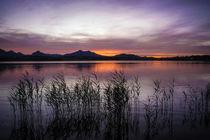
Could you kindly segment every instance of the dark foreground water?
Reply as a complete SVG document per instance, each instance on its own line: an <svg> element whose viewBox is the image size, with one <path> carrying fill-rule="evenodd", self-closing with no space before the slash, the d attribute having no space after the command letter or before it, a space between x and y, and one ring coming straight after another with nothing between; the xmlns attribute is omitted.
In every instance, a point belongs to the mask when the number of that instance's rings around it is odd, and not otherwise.
<svg viewBox="0 0 210 140"><path fill-rule="evenodd" d="M210 128L209 130L210 116L209 98L207 85L210 80L210 63L202 62L164 61L89 61L75 62L10 62L0 63L0 138L3 139L210 139ZM22 109L17 106L15 112L8 99L12 90L16 85L27 71L34 79L43 79L46 86L43 90L43 101L41 105L41 110L31 107ZM75 93L75 83L83 76L88 76L93 77L97 74L97 82L100 86L100 98L96 94L89 96L81 96L81 100L73 99L74 97L69 98L71 108L66 109L66 104L60 99L52 97L47 99L44 94L52 93L53 86L49 86L53 80L59 73L65 76L65 80L71 91L71 93ZM120 89L113 89L105 93L108 84L112 83L113 71L122 71L127 81L127 85L129 94L129 100L125 97L115 97L106 93L125 93ZM139 95L134 97L130 92L134 90L135 80L136 76L140 77L140 88ZM62 104L62 106L56 108L56 103ZM79 85L77 89L83 89L83 85ZM125 98L126 102L120 102ZM89 104L89 97L91 102Z"/></svg>

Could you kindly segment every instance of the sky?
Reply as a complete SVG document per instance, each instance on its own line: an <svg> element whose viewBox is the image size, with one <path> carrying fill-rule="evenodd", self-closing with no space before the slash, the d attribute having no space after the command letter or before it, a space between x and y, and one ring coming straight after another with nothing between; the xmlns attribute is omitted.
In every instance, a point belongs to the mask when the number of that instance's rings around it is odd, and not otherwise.
<svg viewBox="0 0 210 140"><path fill-rule="evenodd" d="M12 50L28 54L38 50L47 53L55 53L64 54L79 50L90 50L100 54L109 56L124 53L130 53L142 56L167 57L171 56L192 55L203 55L210 54L210 0L0 0L0 48L6 50Z"/></svg>

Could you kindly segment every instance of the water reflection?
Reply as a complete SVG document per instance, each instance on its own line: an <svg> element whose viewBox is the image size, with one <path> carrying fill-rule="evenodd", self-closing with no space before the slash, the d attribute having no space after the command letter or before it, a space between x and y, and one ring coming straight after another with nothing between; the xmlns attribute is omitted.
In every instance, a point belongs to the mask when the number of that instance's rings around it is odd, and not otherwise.
<svg viewBox="0 0 210 140"><path fill-rule="evenodd" d="M209 130L209 109L206 104L205 93L206 89L205 85L210 81L210 65L205 63L183 62L155 61L121 62L108 61L110 62L70 62L34 63L28 62L23 64L17 63L12 64L0 63L0 114L1 112L0 120L5 124L0 126L1 132L1 139L8 139L8 138L13 127L11 139L48 139L46 138L65 139L71 137L71 139L131 139L169 139L184 138L184 134L188 138L194 139L198 138L207 139ZM83 75L87 76L93 73L97 74L97 79L102 91L108 87L107 81L113 78L110 73L116 70L123 70L128 83L126 84L130 89L134 90L125 107L116 104L115 108L119 108L120 111L113 110L113 104L108 106L108 102L104 100L105 96L100 96L100 99L103 98L100 105L100 110L96 112L92 111L84 112L82 106L82 99L86 101L93 96L86 98L82 96L78 97L77 103L73 102L72 107L75 111L66 111L71 113L65 114L53 112L52 107L47 104L45 98L43 101L41 114L38 113L36 107L32 112L24 111L20 111L25 113L16 112L16 117L11 114L9 110L10 105L8 101L8 97L11 91L10 88L15 86L24 73L28 71L35 81L44 77L45 84L51 84L53 77L59 73L63 73L68 86L73 86L78 79ZM173 109L171 109L171 98L168 97L172 81L175 77L173 104ZM136 88L138 84L134 83L130 84L133 79L137 75L141 77L140 88ZM153 82L156 78L160 81L160 90L155 95L155 86ZM59 98L55 100L63 103L63 99L73 100L70 98ZM81 85L78 85L75 91L81 89ZM112 98L112 103L120 97ZM80 103L80 109L76 109L78 102ZM189 83L194 90L190 91ZM11 129L9 122L14 123ZM195 90L195 93L191 94L189 93ZM186 99L183 90L187 94ZM62 104L63 107L68 104ZM88 107L87 103L84 107ZM109 97L115 97L111 95ZM137 94L132 94L136 92ZM93 104L94 111L95 109Z"/></svg>
<svg viewBox="0 0 210 140"><path fill-rule="evenodd" d="M179 62L173 61L175 62L165 61L137 61L131 62L127 61L119 62L115 61L87 62L79 62L81 63L74 62L70 63L66 63L62 62L40 63L32 63L28 62L22 63L0 63L0 84L3 85L7 84L11 84L12 81L17 82L17 80L26 70L35 77L51 77L56 74L61 72L65 74L65 76L72 78L81 75L86 75L92 73L96 73L103 79L108 77L110 72L117 70L123 70L127 77L128 78L134 75L140 75L143 81L146 83L155 79L159 79L165 81L170 80L168 79L176 78L177 84L181 86L186 85L186 83L190 83L192 85L204 85L210 78L210 74L208 69L210 69L210 65L205 63L198 63L194 64L194 62ZM149 86L152 86L151 82Z"/></svg>

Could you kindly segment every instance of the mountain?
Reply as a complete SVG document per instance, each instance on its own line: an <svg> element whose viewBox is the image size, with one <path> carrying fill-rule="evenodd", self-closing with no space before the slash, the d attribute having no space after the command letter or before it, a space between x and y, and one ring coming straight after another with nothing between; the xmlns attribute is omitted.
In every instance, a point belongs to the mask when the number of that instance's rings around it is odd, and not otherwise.
<svg viewBox="0 0 210 140"><path fill-rule="evenodd" d="M58 57L63 55L55 54L48 54L38 51L35 52L31 54L33 55L30 56L34 56L45 57Z"/></svg>
<svg viewBox="0 0 210 140"><path fill-rule="evenodd" d="M141 57L136 55L130 54L121 54L113 56L113 58L120 59L141 59Z"/></svg>
<svg viewBox="0 0 210 140"><path fill-rule="evenodd" d="M66 54L63 56L68 57L66 56L70 57L68 56L79 57L102 57L102 56L90 51L84 51L80 50L72 53Z"/></svg>
<svg viewBox="0 0 210 140"><path fill-rule="evenodd" d="M137 55L131 54L121 54L113 56L106 56L100 55L90 51L84 51L80 50L72 53L68 53L63 55L57 54L49 54L38 51L35 52L30 55L25 55L19 52L10 51L6 51L2 49L0 49L0 61L60 61L58 60L63 61L84 60L164 60L168 61L166 60L187 61L210 61L210 55L199 55L187 56L167 57L163 58L145 57L147 56L143 57Z"/></svg>
<svg viewBox="0 0 210 140"><path fill-rule="evenodd" d="M9 51L7 52L1 49L0 50L0 56L1 60L9 60L11 61L16 60L20 60L20 61L24 60L39 61L49 61L54 60L52 61L61 60L146 60L150 58L145 57L141 57L136 55L130 54L121 54L114 56L106 56L100 55L90 51L85 51L79 50L75 52L62 55L58 54L50 54L44 53L40 51L33 52L31 55L25 55L21 53L16 53L12 51Z"/></svg>
<svg viewBox="0 0 210 140"><path fill-rule="evenodd" d="M19 52L17 53L13 51L7 51L0 49L0 57L13 57L11 58L17 57L21 57L25 55Z"/></svg>

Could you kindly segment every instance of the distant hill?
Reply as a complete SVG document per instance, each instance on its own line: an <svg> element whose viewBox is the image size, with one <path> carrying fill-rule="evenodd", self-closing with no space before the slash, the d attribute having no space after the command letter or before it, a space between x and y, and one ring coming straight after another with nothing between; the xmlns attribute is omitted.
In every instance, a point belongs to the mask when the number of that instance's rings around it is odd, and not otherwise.
<svg viewBox="0 0 210 140"><path fill-rule="evenodd" d="M0 59L4 61L8 61L8 60L12 61L16 60L25 61L29 60L36 61L43 61L67 60L153 60L153 58L141 57L137 55L131 54L121 54L113 56L105 56L94 53L96 52L78 50L78 51L72 53L68 53L63 55L57 54L52 54L44 53L40 51L33 52L31 55L25 55L21 53L16 53L13 51L9 51L7 52L1 49L0 52Z"/></svg>
<svg viewBox="0 0 210 140"><path fill-rule="evenodd" d="M84 51L80 50L72 53L65 54L64 56L74 56L87 57L101 57L101 55L99 55L93 52L89 51Z"/></svg>
<svg viewBox="0 0 210 140"><path fill-rule="evenodd" d="M142 57L132 54L121 54L113 56L113 58L117 58L118 59L122 58L127 59L125 58L132 59L140 59Z"/></svg>
<svg viewBox="0 0 210 140"><path fill-rule="evenodd" d="M3 57L10 57L12 58L21 57L25 55L19 52L17 53L13 51L7 51L0 49L0 55L1 59Z"/></svg>
<svg viewBox="0 0 210 140"><path fill-rule="evenodd" d="M59 61L66 60L64 61L76 60L164 60L187 61L210 61L210 55L202 55L188 56L170 57L162 58L146 57L142 57L137 55L131 54L121 54L113 56L105 56L94 53L96 52L78 50L78 51L72 53L68 53L63 55L57 54L49 54L38 51L34 52L30 55L25 55L19 52L9 51L7 51L0 49L0 61Z"/></svg>
<svg viewBox="0 0 210 140"><path fill-rule="evenodd" d="M48 54L40 52L41 51L37 51L33 53L32 52L32 56L36 56L47 57L58 57L63 55L55 54Z"/></svg>

